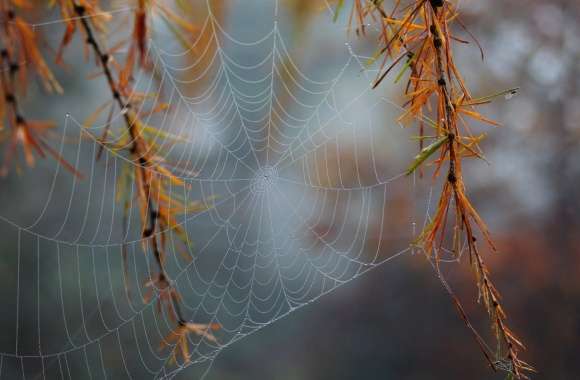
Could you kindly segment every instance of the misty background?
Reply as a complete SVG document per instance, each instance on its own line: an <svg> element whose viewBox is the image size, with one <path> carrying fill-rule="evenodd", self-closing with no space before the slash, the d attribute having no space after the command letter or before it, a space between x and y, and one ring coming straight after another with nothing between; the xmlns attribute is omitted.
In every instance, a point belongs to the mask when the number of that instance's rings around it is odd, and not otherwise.
<svg viewBox="0 0 580 380"><path fill-rule="evenodd" d="M2 302L0 345L2 378L50 379L143 378L161 377L223 379L464 379L503 379L506 374L491 371L423 254L408 248L436 203L439 186L429 176L401 177L418 150L413 127L403 128L395 121L401 113L401 85L388 78L377 90L369 90L377 71L364 65L377 44L372 29L361 39L346 29L349 8L333 23L333 5L322 1L237 1L191 2L200 32L195 46L183 46L161 21L154 23L150 54L154 69L135 78L137 89L162 94L172 111L148 119L148 124L184 138L172 145L166 136L158 136L167 160L189 186L171 190L188 200L206 200L214 206L200 214L186 213L181 221L191 242L189 249L173 237L168 244L168 264L192 320L202 323L218 320L224 328L216 336L227 346L219 348L194 340L193 365L181 371L166 362L167 352L157 350L160 341L173 324L141 300L152 262L140 243L137 208L130 208L128 231L124 232L122 203L116 202L118 183L128 160L107 150L97 162L98 143L83 130L83 121L110 96L103 78L86 79L97 71L92 60L86 61L77 37L65 56L66 65L54 69L66 93L49 96L34 84L23 107L31 119L52 119L60 126L50 142L86 177L80 181L47 159L2 178L0 188L2 253L0 298ZM485 256L505 303L511 325L528 348L521 356L538 370L533 379L572 379L577 377L580 328L580 206L577 193L580 175L580 29L580 5L574 1L461 1L462 19L485 50L484 62L475 44L457 46L455 55L471 92L478 97L519 86L519 95L484 106L485 115L503 124L500 128L474 126L489 136L482 145L490 164L473 160L465 164L467 190L495 237L500 253ZM487 317L477 298L467 257L459 263L444 264L447 277L479 331L489 339ZM47 54L58 47L64 29L61 23L47 23L59 17L38 7L29 15L46 40ZM123 244L129 253L129 295L124 291ZM132 20L127 10L113 13L115 26ZM87 130L100 137L106 115Z"/></svg>

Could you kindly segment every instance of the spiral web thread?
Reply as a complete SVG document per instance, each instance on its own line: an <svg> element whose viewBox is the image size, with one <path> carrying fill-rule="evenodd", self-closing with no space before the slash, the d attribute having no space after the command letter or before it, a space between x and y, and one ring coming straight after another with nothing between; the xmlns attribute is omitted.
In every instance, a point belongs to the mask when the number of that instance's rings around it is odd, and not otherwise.
<svg viewBox="0 0 580 380"><path fill-rule="evenodd" d="M174 378L178 373L204 378L220 351L373 269L411 252L409 244L417 230L414 218L409 218L404 236L386 236L393 185L406 181L400 168L385 168L383 154L373 142L373 134L382 127L375 115L388 107L396 117L397 105L369 87L375 72L365 66L366 56L355 53L349 43L336 43L331 53L340 57L329 70L310 70L330 79L316 80L298 67L279 26L279 4L271 3L271 29L249 42L237 38L216 19L209 4L202 30L210 35L215 47L197 51L198 41L187 49L159 44L160 37L150 41L149 56L156 76L140 75L135 86L148 93L160 84L171 111L144 121L163 131L155 138L172 170L189 185L170 192L186 200L211 200L213 206L197 213L186 212L179 223L186 229L189 248L173 235L168 244L168 273L183 297L184 314L193 322L219 324L218 343L190 336L191 362L170 364L171 348L160 351L157 346L174 324L155 308L156 295L144 304L144 284L152 275L153 262L137 232L138 214L133 187L129 196L128 229L123 229L123 204L115 201L123 167L136 164L106 147L99 163L94 158L101 146L96 137L106 124L83 126L83 115L65 114L59 150L87 176L82 181L55 167L40 210L31 222L22 222L16 217L1 215L3 236L15 240L14 348L5 345L0 355L0 374L8 378ZM335 32L334 39L347 38L346 25L333 24L331 7L319 16ZM34 25L55 33L60 21ZM128 272L123 272L122 249L128 253ZM184 138L180 144L172 144L170 134ZM421 223L428 221L428 204ZM183 89L195 87L193 96ZM123 282L127 282L130 293L124 291ZM122 117L114 114L112 125ZM129 8L115 13L128 14Z"/></svg>

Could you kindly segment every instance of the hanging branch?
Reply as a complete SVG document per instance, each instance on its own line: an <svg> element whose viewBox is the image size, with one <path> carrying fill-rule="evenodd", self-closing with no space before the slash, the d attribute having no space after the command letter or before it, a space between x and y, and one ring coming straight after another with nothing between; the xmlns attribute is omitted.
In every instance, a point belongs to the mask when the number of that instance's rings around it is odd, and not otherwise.
<svg viewBox="0 0 580 380"><path fill-rule="evenodd" d="M121 83L115 80L112 67L113 57L100 46L90 19L94 14L94 9L84 4L74 3L73 10L84 34L86 43L94 53L105 77L114 102L120 109L129 138L127 149L136 167L137 196L141 205L142 237L153 254L158 270L156 276L148 281L144 286L148 289L144 301L149 302L153 297L154 290L158 292L157 308L159 312L165 311L178 325L162 343L162 348L172 343L179 345L172 351L172 360L177 362L177 353L181 354L184 363L190 360L187 338L187 333L193 333L203 337L212 342L217 342L211 331L220 328L217 324L202 324L187 322L180 307L181 297L167 274L164 263L164 235L168 228L177 230L179 228L176 222L173 209L170 205L181 204L163 191L168 184L184 185L181 181L162 166L162 159L154 154L154 146L145 139L141 132L142 125L136 112L132 111L132 104L126 99L132 94L128 88L128 76L125 70L129 67L132 71L132 64L125 67L120 75L126 77L118 79ZM161 202L161 198L166 199L167 206ZM71 41L66 36L62 41ZM134 34L136 38L141 34Z"/></svg>
<svg viewBox="0 0 580 380"><path fill-rule="evenodd" d="M19 105L19 96L25 92L29 77L27 66L33 68L41 80L46 90L50 92L62 92L61 88L43 59L38 46L37 36L31 26L16 14L16 6L25 7L25 3L3 0L0 4L0 18L1 22L0 41L2 45L0 49L0 93L0 118L5 119L9 129L9 142L6 150L3 164L0 170L0 175L6 175L17 152L18 147L21 147L26 164L30 167L35 166L35 155L44 158L49 155L69 171L78 177L83 177L80 173L46 142L45 138L50 130L54 128L55 124L49 121L28 120L21 111Z"/></svg>
<svg viewBox="0 0 580 380"><path fill-rule="evenodd" d="M410 72L405 94L408 99L404 105L405 111L398 120L404 123L419 120L421 143L427 138L423 133L424 124L434 130L434 141L426 147L420 146L421 150L407 171L408 175L426 166L430 157L437 157L432 163L434 167L433 176L438 177L447 162L446 177L440 194L436 213L415 242L433 262L439 278L454 302L461 317L472 332L492 368L505 370L518 379L528 379L526 373L533 370L528 364L519 359L519 352L524 346L507 325L500 295L492 281L487 267L477 245L476 232L483 236L486 245L491 252L497 251L486 225L477 212L466 194L462 171L462 160L469 158L485 159L478 145L485 135L476 136L471 133L466 118L492 125L499 125L476 112L474 107L492 102L496 95L473 99L467 89L453 59L451 42L455 40L465 42L451 34L449 24L455 21L465 30L456 9L447 0L410 0L407 6L400 0L394 1L394 8L391 15L384 11L382 2L355 0L350 19L358 22L357 30L364 30L365 19L380 20L379 48L371 63L384 56L373 87L377 87L397 65L407 58L395 82L406 72ZM458 258L464 244L467 248L479 294L491 322L497 343L496 359L473 327L459 301L443 277L439 267L440 261L439 251L449 239L452 246L452 250ZM452 213L455 226L450 234L445 230ZM427 117L428 113L435 114L433 120ZM387 67L389 59L394 61ZM432 103L437 106L431 111Z"/></svg>

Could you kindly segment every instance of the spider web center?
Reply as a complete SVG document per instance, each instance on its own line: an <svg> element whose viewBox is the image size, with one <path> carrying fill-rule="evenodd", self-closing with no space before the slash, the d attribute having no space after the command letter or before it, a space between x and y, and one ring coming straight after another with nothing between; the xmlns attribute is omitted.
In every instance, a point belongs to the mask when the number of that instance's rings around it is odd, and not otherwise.
<svg viewBox="0 0 580 380"><path fill-rule="evenodd" d="M269 192L272 188L276 182L278 178L278 171L274 166L266 165L256 171L256 174L252 182L251 191L256 194L261 193Z"/></svg>

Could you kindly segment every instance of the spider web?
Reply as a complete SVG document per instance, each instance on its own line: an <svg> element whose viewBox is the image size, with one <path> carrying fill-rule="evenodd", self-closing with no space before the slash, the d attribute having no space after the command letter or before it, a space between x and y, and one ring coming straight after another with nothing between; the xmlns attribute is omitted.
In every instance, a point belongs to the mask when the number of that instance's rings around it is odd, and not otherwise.
<svg viewBox="0 0 580 380"><path fill-rule="evenodd" d="M175 325L155 309L156 294L149 303L143 303L145 282L154 275L152 259L138 233L138 207L134 202L136 188L130 189L127 230L123 226L123 204L116 201L118 180L132 162L101 145L96 137L106 124L82 125L86 114L66 113L58 149L87 177L82 182L57 167L43 183L43 196L31 202L42 206L33 214L7 209L1 214L3 237L14 244L15 260L9 263L14 274L12 293L4 290L3 299L9 300L5 318L12 320L14 335L3 339L0 374L13 378L172 378L181 373L198 378L207 375L217 355L224 349L372 270L411 252L409 245L418 229L414 209L421 209L426 222L430 198L401 216L392 205L400 192L416 192L414 181L405 180L401 169L410 158L393 155L408 141L408 132L383 125L385 120L394 120L399 110L396 104L369 86L375 72L364 65L369 56L356 53L347 39L346 25L332 22L332 8L317 16L319 37L309 33L304 48L293 51L284 35L291 35L284 8L273 2L267 5L234 4L241 20L224 27L209 5L200 35L209 35L211 43L198 40L186 49L159 29L148 50L155 75L142 74L136 78L136 87L148 93L161 86L160 96L171 105L171 111L143 120L164 132L156 135L156 142L174 171L189 186L171 189L171 194L190 201L212 199L212 207L196 213L186 212L179 222L186 230L189 247L183 250L181 240L171 236L168 246L167 271L183 298L183 314L193 322L221 324L217 344L202 338L190 337L191 362L170 364L172 349L160 351L157 345ZM61 21L34 25L55 35ZM122 250L127 251L128 271L123 273ZM396 222L405 229L391 229L394 218L404 218ZM182 137L181 144L173 144L170 134ZM93 159L101 148L104 154L98 163ZM108 99L104 89L95 98ZM112 125L121 120L120 113L114 115ZM332 55L331 64L321 59L325 55ZM115 12L120 17L131 9Z"/></svg>

